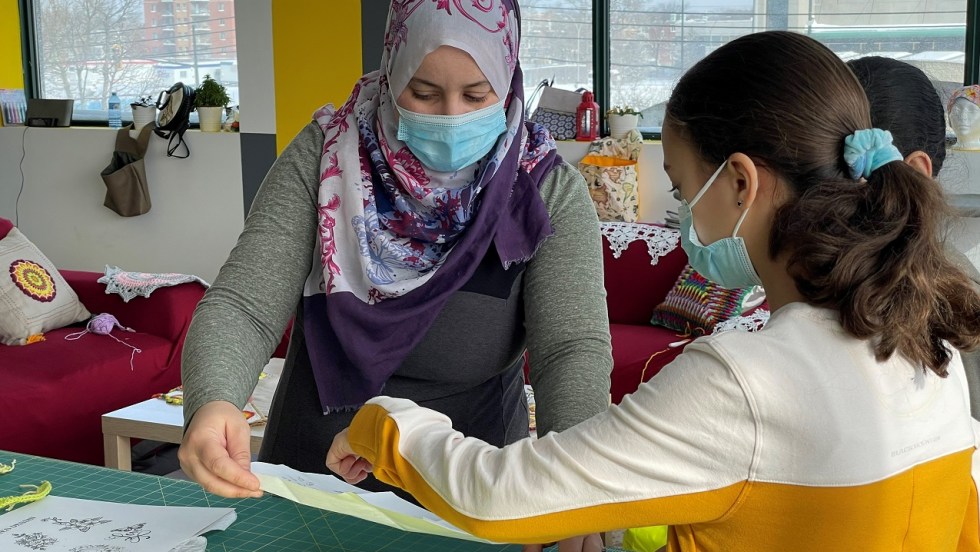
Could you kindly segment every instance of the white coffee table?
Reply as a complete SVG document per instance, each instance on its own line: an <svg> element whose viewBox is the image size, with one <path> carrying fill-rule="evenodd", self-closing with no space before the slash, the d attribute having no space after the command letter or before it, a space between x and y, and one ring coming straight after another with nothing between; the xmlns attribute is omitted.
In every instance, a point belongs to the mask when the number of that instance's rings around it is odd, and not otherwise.
<svg viewBox="0 0 980 552"><path fill-rule="evenodd" d="M102 426L106 467L131 471L131 444L130 439L135 438L178 444L182 441L183 427L183 406L169 404L160 399L150 398L142 402L102 415ZM266 417L282 370L283 359L273 358L263 370L269 375L259 381L253 393L253 404ZM250 449L254 453L258 453L264 433L265 424L251 427Z"/></svg>

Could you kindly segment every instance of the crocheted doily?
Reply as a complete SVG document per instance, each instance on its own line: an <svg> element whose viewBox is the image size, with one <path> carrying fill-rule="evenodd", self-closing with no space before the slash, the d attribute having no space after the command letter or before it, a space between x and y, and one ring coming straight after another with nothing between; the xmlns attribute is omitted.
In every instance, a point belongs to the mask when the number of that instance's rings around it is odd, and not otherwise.
<svg viewBox="0 0 980 552"><path fill-rule="evenodd" d="M770 316L770 311L760 308L746 316L739 316L717 323L714 328L713 334L718 334L723 332L735 330L751 332L761 330L769 320Z"/></svg>
<svg viewBox="0 0 980 552"><path fill-rule="evenodd" d="M152 292L160 287L173 286L190 282L197 282L208 288L209 283L197 276L175 273L151 273L122 271L119 267L106 265L105 275L97 280L98 283L106 284L105 294L115 293L121 296L125 303L136 296L149 297Z"/></svg>
<svg viewBox="0 0 980 552"><path fill-rule="evenodd" d="M632 242L640 240L646 242L652 265L656 265L661 257L666 255L678 247L680 239L680 233L676 230L653 225L624 222L600 222L600 232L606 237L614 258L619 258Z"/></svg>

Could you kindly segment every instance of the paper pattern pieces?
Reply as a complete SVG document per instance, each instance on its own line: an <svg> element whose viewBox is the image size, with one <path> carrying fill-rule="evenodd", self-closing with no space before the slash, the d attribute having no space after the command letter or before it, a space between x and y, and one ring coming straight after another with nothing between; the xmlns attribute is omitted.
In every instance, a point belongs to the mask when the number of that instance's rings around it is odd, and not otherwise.
<svg viewBox="0 0 980 552"><path fill-rule="evenodd" d="M35 551L52 552L110 552L121 551L168 552L208 531L226 529L236 518L235 510L230 508L178 507L124 504L51 496L40 501L21 507L0 517L0 550L19 552Z"/></svg>
<svg viewBox="0 0 980 552"><path fill-rule="evenodd" d="M466 533L432 513L389 492L375 493L358 488L332 476L300 472L286 466L253 462L250 469L260 480L262 490L304 505L355 517L406 531L447 537L483 543L491 542Z"/></svg>

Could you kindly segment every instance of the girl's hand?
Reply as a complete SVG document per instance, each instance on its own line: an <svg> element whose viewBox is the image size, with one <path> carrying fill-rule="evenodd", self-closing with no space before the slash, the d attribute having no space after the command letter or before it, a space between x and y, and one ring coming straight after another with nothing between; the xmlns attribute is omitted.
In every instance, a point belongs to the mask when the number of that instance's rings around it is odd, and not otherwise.
<svg viewBox="0 0 980 552"><path fill-rule="evenodd" d="M356 484L364 480L372 470L372 466L366 459L356 456L352 450L348 438L348 428L336 435L326 458L326 464L329 469L351 484Z"/></svg>

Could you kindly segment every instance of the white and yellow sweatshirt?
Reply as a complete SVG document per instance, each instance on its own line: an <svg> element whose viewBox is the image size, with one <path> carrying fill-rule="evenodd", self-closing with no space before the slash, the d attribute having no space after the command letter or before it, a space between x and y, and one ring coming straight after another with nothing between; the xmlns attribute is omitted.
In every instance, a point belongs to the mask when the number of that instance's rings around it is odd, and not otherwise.
<svg viewBox="0 0 980 552"><path fill-rule="evenodd" d="M980 550L977 490L970 473L975 445L962 362L956 355L945 380L916 368L897 356L879 364L868 344L845 333L835 312L797 303L781 308L759 333L731 332L696 340L681 356L619 405L568 430L498 449L452 430L447 417L407 401L381 397L364 406L351 425L350 440L355 452L372 462L377 478L408 490L430 510L475 535L502 542L547 542L578 534L654 524L670 524L670 551L923 551Z"/></svg>

